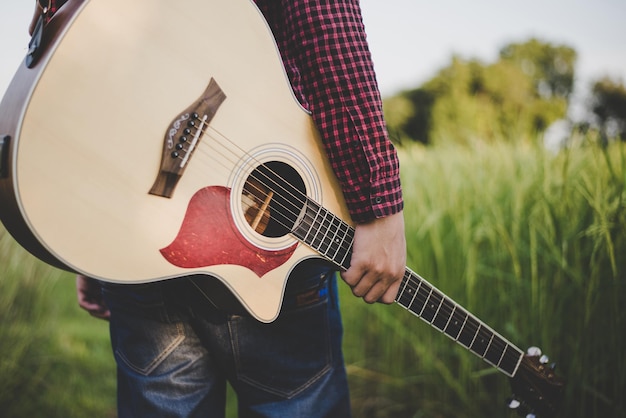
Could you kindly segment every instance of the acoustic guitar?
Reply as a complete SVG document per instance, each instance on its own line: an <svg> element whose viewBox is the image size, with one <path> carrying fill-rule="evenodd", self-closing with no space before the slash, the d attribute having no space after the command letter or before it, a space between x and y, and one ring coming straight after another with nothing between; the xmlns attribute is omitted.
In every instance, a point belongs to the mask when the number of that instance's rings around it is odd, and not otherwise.
<svg viewBox="0 0 626 418"><path fill-rule="evenodd" d="M257 320L269 323L277 318L290 272L307 260L322 259L343 270L349 267L354 231L340 190L325 155L311 116L297 102L285 73L274 39L260 12L251 0L69 0L47 24L39 23L28 53L0 104L0 218L13 237L33 255L54 266L110 282L142 283L195 275L216 277ZM538 352L525 353L407 267L396 302L511 378L517 399L511 405L545 417L556 415L565 384Z"/></svg>

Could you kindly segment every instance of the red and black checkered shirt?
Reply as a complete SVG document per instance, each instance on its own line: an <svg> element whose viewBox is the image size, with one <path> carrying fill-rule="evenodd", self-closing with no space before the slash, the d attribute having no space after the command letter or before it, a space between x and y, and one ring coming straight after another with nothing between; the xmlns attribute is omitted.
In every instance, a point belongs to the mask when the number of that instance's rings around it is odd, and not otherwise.
<svg viewBox="0 0 626 418"><path fill-rule="evenodd" d="M397 213L403 206L397 154L389 139L383 116L381 99L363 25L359 0L256 0L257 5L267 20L276 40L287 73L295 93L302 105L310 111L319 130L331 165L340 183L350 214L355 222L363 222ZM52 0L51 12L55 11L66 0Z"/></svg>
<svg viewBox="0 0 626 418"><path fill-rule="evenodd" d="M351 215L354 221L361 222L393 214L401 210L403 205L399 173L399 165L395 149L389 140L382 112L382 103L367 42L358 0L256 0L257 5L262 11L272 30L293 88L301 103L311 112L323 139L326 151L334 171L338 178Z"/></svg>

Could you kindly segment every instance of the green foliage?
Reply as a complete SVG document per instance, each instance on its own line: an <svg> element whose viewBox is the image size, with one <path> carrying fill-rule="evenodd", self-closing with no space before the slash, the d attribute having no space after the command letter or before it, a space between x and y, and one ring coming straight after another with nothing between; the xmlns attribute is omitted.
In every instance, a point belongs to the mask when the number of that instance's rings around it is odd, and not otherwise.
<svg viewBox="0 0 626 418"><path fill-rule="evenodd" d="M587 142L554 155L541 148L527 144L475 142L468 146L406 147L400 149L406 207L408 262L410 267L521 348L537 344L549 355L569 382L562 417L623 417L626 405L625 311L626 289L626 144L613 143L603 148ZM106 322L91 318L76 306L73 275L50 268L30 257L0 228L0 262L4 272L0 281L0 406L3 416L17 417L36 416L56 417L115 416L115 368L109 345ZM412 417L461 418L507 416L504 399L510 395L506 377L448 338L398 306L367 305L352 296L347 286L340 287L345 329L344 349L356 418ZM235 416L235 408L229 408L229 416Z"/></svg>
<svg viewBox="0 0 626 418"><path fill-rule="evenodd" d="M419 142L426 143L431 119L430 112L432 105L432 97L428 92L423 89L417 89L402 95L398 95L385 100L385 116L389 132L393 142L399 144L415 140Z"/></svg>
<svg viewBox="0 0 626 418"><path fill-rule="evenodd" d="M107 324L103 321L96 321L78 310L72 276L39 262L18 247L6 231L0 227L0 264L4 271L0 280L0 377L0 409L4 417L74 417L79 418L87 416L110 417L115 416L115 370L108 340Z"/></svg>
<svg viewBox="0 0 626 418"><path fill-rule="evenodd" d="M592 89L592 100L591 107L593 112L597 117L602 131L607 138L612 138L618 135L622 140L626 140L626 87L620 82L615 81L607 77L594 82Z"/></svg>
<svg viewBox="0 0 626 418"><path fill-rule="evenodd" d="M453 57L450 65L440 70L434 77L419 88L404 92L385 101L385 114L392 137L398 141L406 142L410 139L427 144L438 144L446 142L457 144L468 144L478 140L489 142L500 141L520 142L533 140L553 122L564 117L567 113L568 101L573 85L573 68L576 56L574 50L565 46L555 46L532 39L525 44L512 44L504 48L498 61L490 64Z"/></svg>
<svg viewBox="0 0 626 418"><path fill-rule="evenodd" d="M626 381L625 339L626 317L621 307L626 303L626 147L613 145L608 149L590 146L566 150L555 156L536 146L476 143L469 147L411 147L402 149L409 266L524 350L535 344L559 364L558 369L569 381L563 416L608 417L624 416ZM343 301L348 333L347 354L356 404L361 410L358 416L455 417L505 416L504 399L510 395L507 379L461 347L401 309L379 306L359 306L347 294Z"/></svg>
<svg viewBox="0 0 626 418"><path fill-rule="evenodd" d="M512 63L530 77L537 93L543 98L559 97L565 99L569 98L573 90L574 84L575 67L577 54L575 50L567 46L548 43L533 38L523 43L512 43L501 49L500 54L501 60Z"/></svg>

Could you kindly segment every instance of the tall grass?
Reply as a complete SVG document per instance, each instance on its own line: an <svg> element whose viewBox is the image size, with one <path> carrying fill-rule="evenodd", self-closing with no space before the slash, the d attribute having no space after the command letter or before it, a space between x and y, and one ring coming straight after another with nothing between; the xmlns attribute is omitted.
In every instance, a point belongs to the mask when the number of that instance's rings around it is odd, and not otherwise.
<svg viewBox="0 0 626 418"><path fill-rule="evenodd" d="M563 417L625 417L626 369L625 342L626 316L623 307L626 302L626 167L624 146L618 143L604 149L589 143L552 155L541 147L475 144L466 148L402 149L409 266L523 349L535 344L560 365L558 369L569 381ZM377 308L368 311L350 302L346 320L350 339L364 333L364 344L353 346L360 354L352 359L353 385L361 398L354 401L363 411L361 416L452 417L503 416L503 400L510 395L506 378L496 373L470 353L400 309Z"/></svg>
<svg viewBox="0 0 626 418"><path fill-rule="evenodd" d="M408 147L401 150L409 266L521 348L538 344L559 366L559 370L569 381L562 417L625 417L626 369L625 315L622 307L626 302L626 148L618 143L604 149L589 143L554 155L539 147L477 144L463 148L428 148ZM72 276L44 265L26 254L0 229L0 342L0 415L12 417L39 416L56 417L115 416L115 371L105 323L91 318L76 307ZM506 377L398 306L367 305L350 295L348 286L340 286L345 326L345 354L351 387L355 417L507 417L504 401L510 394Z"/></svg>
<svg viewBox="0 0 626 418"><path fill-rule="evenodd" d="M52 268L35 259L18 246L4 229L0 227L0 264L2 272L0 282L0 417L64 417L81 418L86 416L111 417L115 415L115 370L108 340L108 331L104 322L91 319L77 307L72 275Z"/></svg>

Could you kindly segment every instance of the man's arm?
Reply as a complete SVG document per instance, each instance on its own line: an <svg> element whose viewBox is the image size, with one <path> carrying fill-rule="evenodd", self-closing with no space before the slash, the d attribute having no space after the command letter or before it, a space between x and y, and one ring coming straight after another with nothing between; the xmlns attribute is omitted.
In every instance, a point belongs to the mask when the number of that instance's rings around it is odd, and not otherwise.
<svg viewBox="0 0 626 418"><path fill-rule="evenodd" d="M371 303L379 300L386 303L393 302L405 270L406 250L402 210L403 206L397 154L389 139L382 111L382 102L378 88L364 29L358 0L257 0L257 4L264 13L279 45L285 67L297 96L310 111L321 135L331 165L340 184L356 229L351 266L341 277L352 287L354 294Z"/></svg>

